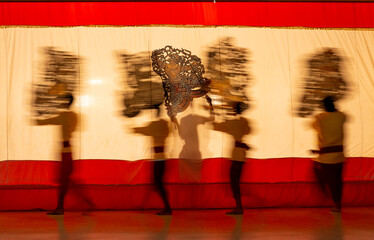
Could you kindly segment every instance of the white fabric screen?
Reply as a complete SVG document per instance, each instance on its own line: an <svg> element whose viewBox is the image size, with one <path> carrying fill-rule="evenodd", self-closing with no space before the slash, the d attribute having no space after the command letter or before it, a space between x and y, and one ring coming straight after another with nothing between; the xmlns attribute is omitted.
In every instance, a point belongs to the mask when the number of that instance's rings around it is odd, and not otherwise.
<svg viewBox="0 0 374 240"><path fill-rule="evenodd" d="M312 157L307 151L316 147L315 134L309 126L311 118L299 118L291 111L298 106L302 92L301 87L306 76L305 59L321 49L328 47L337 49L344 58L344 66L343 71L349 86L348 96L339 102L337 107L350 117L347 126L346 149L347 157L374 157L374 85L373 81L374 77L374 32L360 29L348 30L292 29L215 27L97 27L37 28L9 27L0 29L0 160L58 160L58 131L56 126L36 126L31 119L31 94L33 85L40 75L39 63L43 62L40 52L41 47L52 46L79 55L83 58L80 76L79 95L73 109L80 114L81 123L79 131L74 133L74 159L118 159L129 160L148 159L152 157L151 145L149 137L133 134L130 128L143 125L154 118L150 110L144 111L139 117L131 119L121 116L120 112L123 107L120 94L124 89L122 76L116 55L119 51L135 53L157 49L170 45L174 47L187 49L205 61L205 53L208 46L225 36L233 37L237 46L247 48L251 54L248 70L252 78L251 83L246 90L251 102L251 107L245 113L255 131L244 140L253 147L247 156L254 158ZM232 141L228 135L212 131L210 125L206 123L198 126L200 150L203 158L229 157ZM174 127L168 141L167 150L169 158L178 158L183 143ZM177 116L179 120L191 112L208 117L208 113L200 108L201 99L196 99L187 111ZM167 118L164 110L162 115Z"/></svg>

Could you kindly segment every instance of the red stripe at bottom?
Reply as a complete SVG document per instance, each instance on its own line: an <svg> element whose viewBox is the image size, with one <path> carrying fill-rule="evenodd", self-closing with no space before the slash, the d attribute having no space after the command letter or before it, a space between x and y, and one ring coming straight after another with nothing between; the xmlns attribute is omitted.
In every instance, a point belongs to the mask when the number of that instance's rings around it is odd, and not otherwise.
<svg viewBox="0 0 374 240"><path fill-rule="evenodd" d="M92 160L79 160L74 162L74 171L72 177L76 185L71 188L66 200L66 209L83 209L87 207L82 199L86 197L92 200L98 210L109 209L149 209L162 207L161 199L155 191L152 181L152 164L148 161ZM311 159L283 158L281 159L250 159L244 166L241 182L241 188L244 207L303 207L332 205L331 200L322 195L317 187L311 169ZM0 210L53 209L56 205L56 192L58 183L56 175L60 163L51 161L2 161L0 165ZM231 193L228 174L230 161L223 159L207 159L202 162L200 181L182 177L180 170L182 160L168 160L165 175L165 183L172 207L176 209L227 208L233 207L234 203ZM350 158L346 163L344 175L345 182L343 196L343 205L350 206L363 206L374 205L374 158Z"/></svg>

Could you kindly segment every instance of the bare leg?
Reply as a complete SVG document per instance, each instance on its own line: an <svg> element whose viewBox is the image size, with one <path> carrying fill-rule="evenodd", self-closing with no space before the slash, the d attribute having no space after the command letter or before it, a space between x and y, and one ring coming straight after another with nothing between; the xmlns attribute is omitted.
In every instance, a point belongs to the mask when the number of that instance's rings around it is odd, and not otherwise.
<svg viewBox="0 0 374 240"><path fill-rule="evenodd" d="M159 215L171 215L172 211L168 200L166 191L164 187L163 180L164 173L165 169L165 161L155 161L154 164L154 179L155 185L161 197L164 204L164 209L160 212L156 213Z"/></svg>
<svg viewBox="0 0 374 240"><path fill-rule="evenodd" d="M317 180L317 183L319 187L325 195L329 195L328 194L326 187L327 182L326 175L326 170L324 167L325 164L324 164L314 161L313 164L313 170Z"/></svg>
<svg viewBox="0 0 374 240"><path fill-rule="evenodd" d="M236 208L232 211L227 213L228 214L243 214L243 210L241 198L240 187L240 180L242 169L244 162L236 161L232 161L232 164L230 170L230 179L231 187L236 204Z"/></svg>
<svg viewBox="0 0 374 240"><path fill-rule="evenodd" d="M56 209L52 211L47 213L49 215L63 215L64 213L64 202L66 194L67 193L70 182L70 176L72 172L72 154L70 153L62 153L62 158L60 170L60 185L58 191L58 200L57 207Z"/></svg>
<svg viewBox="0 0 374 240"><path fill-rule="evenodd" d="M341 206L342 192L343 184L342 177L343 163L339 163L337 164L332 164L328 167L330 168L329 174L330 172L330 177L328 183L332 198L335 204L335 207L331 209L331 211L336 212L340 212L341 210Z"/></svg>

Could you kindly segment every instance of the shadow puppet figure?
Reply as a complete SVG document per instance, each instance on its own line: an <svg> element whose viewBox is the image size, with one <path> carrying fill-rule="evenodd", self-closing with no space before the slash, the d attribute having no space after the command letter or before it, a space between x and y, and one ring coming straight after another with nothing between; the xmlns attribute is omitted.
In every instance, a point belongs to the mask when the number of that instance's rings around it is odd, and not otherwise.
<svg viewBox="0 0 374 240"><path fill-rule="evenodd" d="M81 75L81 64L82 60L80 56L64 51L58 50L52 47L45 47L41 49L44 60L39 67L42 71L40 78L33 86L33 93L35 98L32 104L37 118L42 117L47 118L56 116L64 106L61 103L61 96L65 93L72 93L76 91Z"/></svg>
<svg viewBox="0 0 374 240"><path fill-rule="evenodd" d="M240 179L243 165L246 160L246 151L250 149L248 145L242 142L242 138L250 133L251 130L249 125L249 121L245 118L240 115L247 106L243 102L238 102L233 104L233 110L236 115L234 119L229 120L219 123L213 123L214 130L224 132L232 136L234 139L232 154L232 162L230 170L230 179L231 187L236 204L236 206L234 210L227 213L228 214L243 214L243 208L241 200L240 185Z"/></svg>
<svg viewBox="0 0 374 240"><path fill-rule="evenodd" d="M343 165L345 158L343 150L344 132L344 124L346 121L346 115L335 108L333 97L326 97L322 100L325 112L321 113L316 116L312 127L316 130L318 137L318 142L319 150L312 150L313 153L318 153L319 155L314 162L314 172L317 178L318 184L325 194L327 193L326 186L328 186L333 200L335 204L334 208L331 209L332 212L341 212L341 203L343 184L342 175Z"/></svg>
<svg viewBox="0 0 374 240"><path fill-rule="evenodd" d="M72 134L76 129L78 121L78 115L74 111L70 110L70 108L74 100L72 93L66 93L59 97L61 102L60 109L66 109L63 111L59 112L57 116L45 119L40 120L36 120L38 125L59 125L61 128L61 135L62 139L61 150L61 166L59 176L60 185L58 189L58 199L57 208L53 211L46 213L49 215L64 215L64 203L65 197L70 185L73 185L70 177L73 171L73 163L71 143ZM76 190L77 195L85 201L89 205L89 209L93 209L94 206L92 202L90 201L81 193Z"/></svg>
<svg viewBox="0 0 374 240"><path fill-rule="evenodd" d="M152 71L151 61L149 57L151 53L147 52L141 52L134 54L122 53L118 56L121 64L121 69L125 75L123 77L126 88L124 95L124 104L125 108L123 111L123 115L130 117L135 117L144 109L153 109L155 105L161 104L164 100L164 92L162 84L159 80L153 81L151 80L159 77Z"/></svg>
<svg viewBox="0 0 374 240"><path fill-rule="evenodd" d="M329 96L333 97L337 101L345 97L349 90L345 75L343 66L344 58L340 55L336 49L329 48L325 48L310 57L311 58L307 61L308 71L308 75L305 79L304 92L298 108L296 112L299 117L309 117L320 105L320 101Z"/></svg>
<svg viewBox="0 0 374 240"><path fill-rule="evenodd" d="M185 49L178 49L167 45L166 47L152 51L151 57L153 70L161 77L165 96L165 104L168 115L174 123L177 113L185 111L194 98L205 97L210 107L213 109L211 99L207 94L210 90L209 86L210 82L207 78L203 77L204 72L204 68L200 58L195 55L192 55L191 52Z"/></svg>
<svg viewBox="0 0 374 240"><path fill-rule="evenodd" d="M222 37L215 43L209 46L206 55L207 60L206 69L207 75L211 82L210 87L211 89L210 96L212 100L213 107L220 107L223 111L216 112L216 114L226 114L232 110L232 104L236 102L242 102L242 109L245 103L249 108L249 99L246 93L246 89L253 81L252 77L248 70L250 68L249 63L251 63L250 57L251 55L250 50L234 45L235 39L231 37Z"/></svg>
<svg viewBox="0 0 374 240"><path fill-rule="evenodd" d="M160 118L160 110L159 105L155 105L153 109L157 109L157 120L151 122L144 127L140 127L134 128L134 132L140 134L151 137L154 155L153 156L154 161L153 168L153 176L155 185L163 201L164 207L160 212L156 213L158 215L171 215L172 211L163 182L163 180L165 169L165 159L166 157L164 152L165 142L166 139L169 134L169 130L168 123L166 120Z"/></svg>

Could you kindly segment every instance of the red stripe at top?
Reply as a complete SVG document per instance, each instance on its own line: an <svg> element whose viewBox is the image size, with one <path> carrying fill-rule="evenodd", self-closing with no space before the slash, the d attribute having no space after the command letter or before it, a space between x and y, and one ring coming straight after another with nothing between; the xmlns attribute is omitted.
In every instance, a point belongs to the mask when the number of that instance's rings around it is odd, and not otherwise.
<svg viewBox="0 0 374 240"><path fill-rule="evenodd" d="M111 25L121 25L132 26L156 24L187 25L232 25L247 26L292 27L341 28L374 28L374 3L362 2L238 2L158 2L73 2L0 2L0 25L28 25L53 26Z"/></svg>

